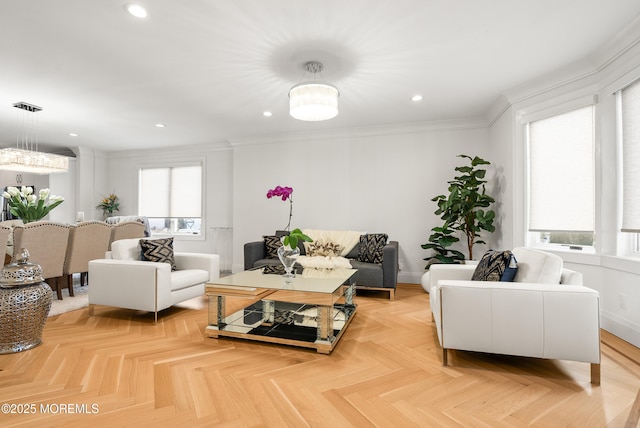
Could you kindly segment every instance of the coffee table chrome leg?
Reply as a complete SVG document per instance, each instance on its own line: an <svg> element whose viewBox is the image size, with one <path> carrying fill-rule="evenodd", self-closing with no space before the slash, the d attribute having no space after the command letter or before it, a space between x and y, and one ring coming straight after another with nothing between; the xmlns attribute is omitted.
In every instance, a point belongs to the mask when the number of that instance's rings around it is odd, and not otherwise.
<svg viewBox="0 0 640 428"><path fill-rule="evenodd" d="M356 294L356 286L355 282L351 282L351 283L345 286L344 291L345 300L344 311L347 320L352 315L355 310L354 298Z"/></svg>
<svg viewBox="0 0 640 428"><path fill-rule="evenodd" d="M224 329L225 325L224 321L225 307L225 296L209 295L208 298L208 324L207 331L210 337L218 337L217 331Z"/></svg>
<svg viewBox="0 0 640 428"><path fill-rule="evenodd" d="M347 286L346 287L344 291L345 299L345 303L348 305L353 305L356 292L356 290L355 283L352 283Z"/></svg>
<svg viewBox="0 0 640 428"><path fill-rule="evenodd" d="M330 345L333 341L334 337L333 332L333 322L332 311L333 307L331 306L317 305L317 335L316 344L321 344L325 343Z"/></svg>
<svg viewBox="0 0 640 428"><path fill-rule="evenodd" d="M263 312L263 322L268 324L272 324L274 323L275 313L275 302L272 300L262 300Z"/></svg>

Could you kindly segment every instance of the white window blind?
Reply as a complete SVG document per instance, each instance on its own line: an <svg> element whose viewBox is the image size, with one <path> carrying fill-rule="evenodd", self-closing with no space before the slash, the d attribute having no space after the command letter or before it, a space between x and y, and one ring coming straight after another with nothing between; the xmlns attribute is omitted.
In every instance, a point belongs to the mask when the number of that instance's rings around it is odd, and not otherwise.
<svg viewBox="0 0 640 428"><path fill-rule="evenodd" d="M141 216L170 218L187 217L201 217L201 211L202 167L198 166L191 166L164 168L145 168L140 170L140 202L139 211Z"/></svg>
<svg viewBox="0 0 640 428"><path fill-rule="evenodd" d="M170 179L170 168L150 168L140 170L140 215L151 217L170 217L169 193Z"/></svg>
<svg viewBox="0 0 640 428"><path fill-rule="evenodd" d="M640 232L640 80L621 90L621 123L623 150L623 208L622 231L627 232Z"/></svg>
<svg viewBox="0 0 640 428"><path fill-rule="evenodd" d="M529 163L529 230L551 232L594 232L594 187L595 177L594 154L594 108L592 105L528 123Z"/></svg>

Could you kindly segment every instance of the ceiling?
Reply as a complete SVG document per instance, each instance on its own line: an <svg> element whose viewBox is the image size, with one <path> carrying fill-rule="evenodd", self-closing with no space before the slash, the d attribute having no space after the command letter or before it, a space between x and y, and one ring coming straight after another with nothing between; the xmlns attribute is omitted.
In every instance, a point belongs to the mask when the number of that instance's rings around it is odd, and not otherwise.
<svg viewBox="0 0 640 428"><path fill-rule="evenodd" d="M594 61L593 54L628 26L638 24L640 1L630 0L317 0L139 0L149 11L149 17L141 21L124 12L125 0L3 0L0 9L0 148L15 145L17 125L15 102L21 101L44 107L38 118L39 144L62 147L85 146L107 151L200 144L227 146L229 142L258 136L468 118L482 116L501 94L536 78L573 64ZM309 59L324 62L322 78L340 89L340 114L333 120L312 123L295 120L288 115L288 90L307 78L303 66ZM413 94L423 94L422 102L411 102ZM265 109L274 114L264 118Z"/></svg>

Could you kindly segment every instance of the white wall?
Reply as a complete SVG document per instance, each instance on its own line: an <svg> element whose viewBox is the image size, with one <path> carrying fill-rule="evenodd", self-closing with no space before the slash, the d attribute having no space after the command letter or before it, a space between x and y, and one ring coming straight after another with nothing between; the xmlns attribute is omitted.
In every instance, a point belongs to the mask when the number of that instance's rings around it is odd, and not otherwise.
<svg viewBox="0 0 640 428"><path fill-rule="evenodd" d="M427 252L419 246L427 241L430 229L441 223L434 213L436 206L431 198L447 191L447 181L453 178L455 167L464 164L464 160L455 157L460 154L477 155L489 160L489 128L476 122L458 122L436 126L431 125L418 129L412 126L363 131L360 135L335 136L306 139L283 135L279 142L257 140L235 145L233 175L234 271L243 269L243 244L286 227L289 207L287 202L265 198L267 191L278 185L294 187L293 228L339 229L387 233L391 240L399 241L401 270L400 281L418 283L423 273Z"/></svg>
<svg viewBox="0 0 640 428"><path fill-rule="evenodd" d="M493 208L496 213L496 219L494 223L496 230L492 237L493 249L512 249L515 243L514 234L515 227L513 213L515 203L514 198L516 186L516 171L514 171L513 148L514 137L513 112L510 106L505 110L498 112L498 116L490 128L490 140L491 148L489 156L493 164L491 184L487 190L496 200ZM522 169L518 168L517 173L522 173Z"/></svg>
<svg viewBox="0 0 640 428"><path fill-rule="evenodd" d="M198 160L203 162L205 179L203 191L205 203L203 224L204 234L203 238L177 237L174 241L174 248L178 251L189 251L211 253L214 247L213 232L213 227L233 227L231 214L232 202L232 178L233 154L230 149L204 145L170 149L115 152L108 153L105 170L107 179L103 184L96 184L93 205L97 205L102 197L112 192L118 195L120 202L120 211L117 215L137 215L138 181L138 170L141 166L158 165L170 166L177 163ZM95 210L97 217L101 211Z"/></svg>
<svg viewBox="0 0 640 428"><path fill-rule="evenodd" d="M435 204L429 199L445 191L459 161L457 154L478 155L492 162L490 192L497 200L498 232L487 239L493 248L510 248L524 243L526 214L524 206L525 184L524 151L519 116L523 111L543 108L589 94L598 96L597 211L598 248L600 255L561 253L567 266L583 272L586 285L600 291L602 327L640 347L640 259L630 260L617 256L619 250L626 247L625 236L619 232L619 213L616 196L618 187L614 105L611 93L621 84L640 76L640 26L633 26L629 34L622 34L586 60L508 91L487 114L487 121L466 121L353 131L340 135L271 136L251 141L236 141L230 150L202 147L119 153L85 153L96 164L79 168L79 205L86 210L98 203L100 196L114 191L121 197L123 214L135 213L137 198L137 168L140 163L202 157L206 159L206 228L233 226L233 270L242 269L242 244L284 227L288 217L288 203L265 198L267 190L277 185L288 185L294 188L293 227L349 229L385 233L400 243L401 282L419 282L426 254L419 246L428 239L430 229L441 222L434 214ZM211 252L211 233L207 230L205 241L177 241L176 249Z"/></svg>
<svg viewBox="0 0 640 428"><path fill-rule="evenodd" d="M600 292L601 325L606 330L640 347L640 259L621 257L628 248L631 236L620 232L619 180L618 151L616 136L616 117L614 92L640 76L640 29L634 26L629 33L622 35L608 46L595 53L591 61L584 61L515 89L505 96L507 108L493 107L494 111L501 112L491 124L491 153L498 171L504 168L508 189L510 169L512 185L504 195L501 191L499 196L506 201L511 200L512 210L508 209L506 202L500 211L508 217L503 222L513 224L512 246L524 244L526 234L525 187L525 157L521 115L548 109L588 97L596 101L596 254L582 254L578 252L557 252L565 261L565 266L583 273L585 285ZM509 239L501 239L505 247L509 247ZM509 132L513 137L509 144Z"/></svg>

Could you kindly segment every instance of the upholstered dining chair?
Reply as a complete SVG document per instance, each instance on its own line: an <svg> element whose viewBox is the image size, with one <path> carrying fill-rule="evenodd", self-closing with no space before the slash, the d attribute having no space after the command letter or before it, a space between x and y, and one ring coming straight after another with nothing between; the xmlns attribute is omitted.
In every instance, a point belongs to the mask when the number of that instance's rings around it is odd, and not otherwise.
<svg viewBox="0 0 640 428"><path fill-rule="evenodd" d="M56 291L58 299L62 300L62 289L69 286L62 278L70 227L69 225L47 221L38 221L15 227L13 233L14 252L13 254L14 260L22 248L28 249L30 256L28 261L39 264L42 268L42 275L51 288ZM73 296L73 287L69 287L69 295Z"/></svg>
<svg viewBox="0 0 640 428"><path fill-rule="evenodd" d="M111 237L109 245L109 249L111 249L111 243L115 241L124 239L141 238L145 237L144 233L145 227L143 223L135 221L126 221L112 225Z"/></svg>
<svg viewBox="0 0 640 428"><path fill-rule="evenodd" d="M73 273L80 273L80 281L81 285L86 285L88 273L88 262L91 260L104 258L105 252L108 251L112 232L112 226L102 221L85 221L70 227L67 251L63 272L63 275L66 277L69 289L73 289Z"/></svg>
<svg viewBox="0 0 640 428"><path fill-rule="evenodd" d="M11 228L6 226L0 225L0 257L1 255L3 261L5 261L5 256L7 249L7 245L10 234L12 230Z"/></svg>

